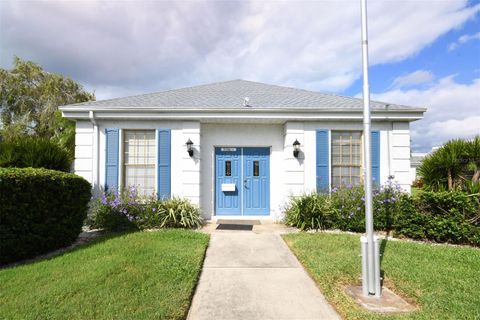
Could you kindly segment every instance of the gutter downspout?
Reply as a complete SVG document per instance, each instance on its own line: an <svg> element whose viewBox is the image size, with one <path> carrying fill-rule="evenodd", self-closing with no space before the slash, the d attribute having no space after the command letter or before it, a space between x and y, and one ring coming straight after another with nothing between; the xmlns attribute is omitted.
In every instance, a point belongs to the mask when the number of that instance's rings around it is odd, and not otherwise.
<svg viewBox="0 0 480 320"><path fill-rule="evenodd" d="M100 190L99 185L99 134L98 125L96 121L95 116L93 111L89 111L89 117L90 121L93 125L93 145L92 170L93 168L92 177L92 181L93 195L94 197L98 196Z"/></svg>

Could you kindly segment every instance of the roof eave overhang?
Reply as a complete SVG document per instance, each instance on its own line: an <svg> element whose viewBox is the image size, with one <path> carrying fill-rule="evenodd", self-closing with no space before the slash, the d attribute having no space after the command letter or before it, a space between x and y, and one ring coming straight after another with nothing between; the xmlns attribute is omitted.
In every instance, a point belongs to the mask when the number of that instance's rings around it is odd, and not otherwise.
<svg viewBox="0 0 480 320"><path fill-rule="evenodd" d="M69 106L60 108L64 117L75 120L90 119L90 112L94 113L95 119L127 119L150 120L206 120L223 119L228 118L233 120L274 119L288 121L342 120L357 120L363 118L363 110L341 109L291 109L282 108L258 109L252 108L230 109L186 109L134 108L106 108L94 107L90 108ZM372 120L391 120L414 121L423 118L423 113L427 110L424 108L409 109L371 110L371 116Z"/></svg>

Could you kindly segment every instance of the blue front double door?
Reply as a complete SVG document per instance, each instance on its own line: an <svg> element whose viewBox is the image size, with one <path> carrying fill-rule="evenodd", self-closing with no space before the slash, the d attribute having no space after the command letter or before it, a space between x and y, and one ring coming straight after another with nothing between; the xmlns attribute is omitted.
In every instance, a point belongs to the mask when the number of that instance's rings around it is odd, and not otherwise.
<svg viewBox="0 0 480 320"><path fill-rule="evenodd" d="M215 147L215 211L216 215L235 215L254 216L269 215L270 181L270 166L269 162L270 148L258 147Z"/></svg>

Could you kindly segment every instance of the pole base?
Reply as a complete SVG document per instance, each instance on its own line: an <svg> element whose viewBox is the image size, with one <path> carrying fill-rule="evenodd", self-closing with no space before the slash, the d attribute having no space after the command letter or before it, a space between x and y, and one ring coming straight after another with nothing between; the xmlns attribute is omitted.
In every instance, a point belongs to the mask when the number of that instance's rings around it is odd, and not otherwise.
<svg viewBox="0 0 480 320"><path fill-rule="evenodd" d="M365 235L360 238L361 246L362 268L362 289L363 295L367 297L371 294L373 294L377 297L380 297L382 293L382 284L380 274L381 274L380 265L380 254L379 250L381 239L374 235L373 242L373 252L369 252L369 246L368 239ZM370 254L373 256L372 259L368 259ZM372 260L373 266L369 263Z"/></svg>
<svg viewBox="0 0 480 320"><path fill-rule="evenodd" d="M345 289L345 292L355 300L359 305L368 310L373 312L384 313L405 313L415 311L417 307L409 303L399 296L387 288L383 288L381 297L377 297L373 295L365 296L362 291L362 286L350 286Z"/></svg>

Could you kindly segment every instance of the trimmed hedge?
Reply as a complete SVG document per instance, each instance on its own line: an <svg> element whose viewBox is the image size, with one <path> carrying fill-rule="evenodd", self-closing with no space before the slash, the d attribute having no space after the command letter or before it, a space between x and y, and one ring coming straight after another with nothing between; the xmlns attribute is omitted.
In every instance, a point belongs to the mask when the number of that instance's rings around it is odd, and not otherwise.
<svg viewBox="0 0 480 320"><path fill-rule="evenodd" d="M390 183L375 191L373 196L374 214L374 230L392 231L395 236L423 240L480 246L480 207L479 194L470 195L461 191L437 192L422 191L417 198L402 192L394 184ZM365 216L362 186L349 186L333 189L331 195L315 194L307 194L301 197L292 198L285 211L285 223L303 229L337 229L355 232L365 232Z"/></svg>
<svg viewBox="0 0 480 320"><path fill-rule="evenodd" d="M446 242L460 244L470 244L476 246L480 246L480 207L475 198L479 195L468 195L467 193L459 191L447 191L439 192L425 191L420 193L418 197L403 196L400 205L400 209L395 218L395 235L422 240L429 240L437 242Z"/></svg>
<svg viewBox="0 0 480 320"><path fill-rule="evenodd" d="M69 245L75 241L81 231L83 223L87 216L88 205L91 195L91 185L83 178L73 174L45 169L23 168L0 168L0 263L4 264L27 258Z"/></svg>
<svg viewBox="0 0 480 320"><path fill-rule="evenodd" d="M0 142L0 167L11 167L24 168L28 167L37 168L43 168L68 172L70 171L71 164L72 160L69 155L68 151L59 146L56 142L50 139L38 137L24 137L20 139L9 141L4 141Z"/></svg>

